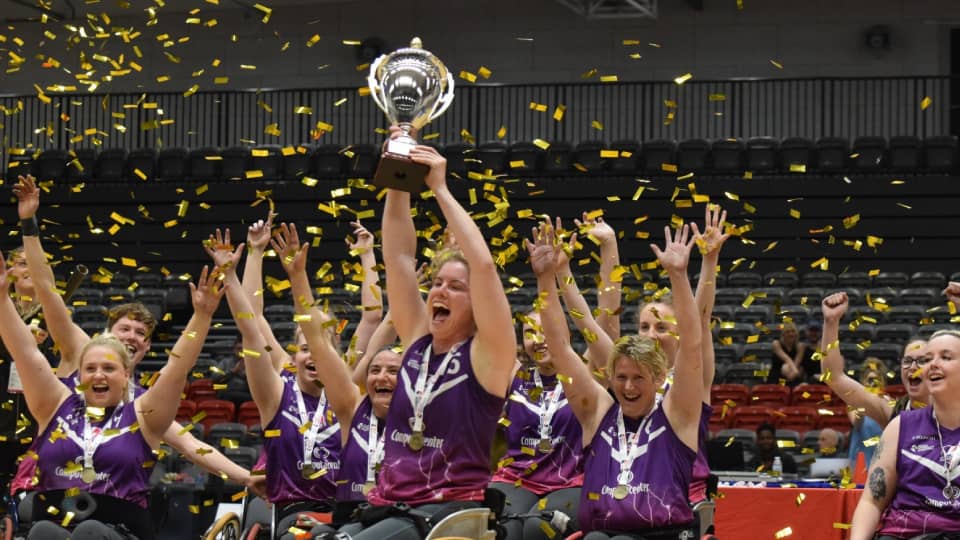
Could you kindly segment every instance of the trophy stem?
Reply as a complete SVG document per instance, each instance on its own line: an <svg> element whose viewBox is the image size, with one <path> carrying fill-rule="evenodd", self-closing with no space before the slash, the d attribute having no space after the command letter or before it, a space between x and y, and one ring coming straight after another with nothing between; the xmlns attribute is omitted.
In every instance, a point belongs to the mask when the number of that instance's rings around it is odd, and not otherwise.
<svg viewBox="0 0 960 540"><path fill-rule="evenodd" d="M408 122L402 122L398 123L398 127L402 130L403 134L397 139L403 140L406 142L416 144L416 139L412 133L415 128L413 124Z"/></svg>

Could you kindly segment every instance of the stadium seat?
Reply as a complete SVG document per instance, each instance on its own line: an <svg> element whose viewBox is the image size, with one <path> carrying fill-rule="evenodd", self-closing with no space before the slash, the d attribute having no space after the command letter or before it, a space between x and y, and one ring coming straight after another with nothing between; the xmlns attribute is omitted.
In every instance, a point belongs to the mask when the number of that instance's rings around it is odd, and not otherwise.
<svg viewBox="0 0 960 540"><path fill-rule="evenodd" d="M447 168L449 173L462 178L466 178L468 170L471 170L470 165L478 158L474 155L475 149L473 145L465 142L458 142L445 145L443 154L447 161Z"/></svg>
<svg viewBox="0 0 960 540"><path fill-rule="evenodd" d="M645 141L642 146L642 155L640 163L640 172L648 174L660 174L664 173L664 165L676 165L676 156L677 146L675 140L665 139L656 139L649 141Z"/></svg>
<svg viewBox="0 0 960 540"><path fill-rule="evenodd" d="M749 405L750 390L746 385L735 383L729 383L727 384L714 384L711 388L711 403L716 407L718 407L727 401L732 401L738 405Z"/></svg>
<svg viewBox="0 0 960 540"><path fill-rule="evenodd" d="M862 136L854 139L852 151L851 165L854 171L859 172L874 172L882 170L886 165L886 160L887 142L883 137L869 136Z"/></svg>
<svg viewBox="0 0 960 540"><path fill-rule="evenodd" d="M909 282L909 274L902 272L895 272L886 271L876 274L873 278L873 288L885 287L889 287L897 289L901 289L907 287Z"/></svg>
<svg viewBox="0 0 960 540"><path fill-rule="evenodd" d="M111 148L101 151L97 157L93 175L93 179L99 182L123 182L126 163L127 150L122 148Z"/></svg>
<svg viewBox="0 0 960 540"><path fill-rule="evenodd" d="M510 145L507 151L507 164L511 173L519 174L540 172L543 167L545 151L531 142L521 141Z"/></svg>
<svg viewBox="0 0 960 540"><path fill-rule="evenodd" d="M949 136L935 136L926 138L923 143L923 165L927 171L935 173L949 173L955 171L957 167L957 155L958 147L957 138L954 134Z"/></svg>
<svg viewBox="0 0 960 540"><path fill-rule="evenodd" d="M188 399L182 399L179 404L177 413L175 418L177 422L184 424L189 423L197 411L197 403Z"/></svg>
<svg viewBox="0 0 960 540"><path fill-rule="evenodd" d="M245 425L249 427L255 425L259 425L261 422L259 410L255 402L251 401L246 401L241 404L237 412L237 422Z"/></svg>
<svg viewBox="0 0 960 540"><path fill-rule="evenodd" d="M783 288L788 290L799 286L799 276L793 272L771 272L764 274L762 282L764 286L774 286Z"/></svg>
<svg viewBox="0 0 960 540"><path fill-rule="evenodd" d="M553 175L567 175L572 171L573 153L573 148L571 144L563 141L558 141L552 143L545 151L543 166L543 170L546 174Z"/></svg>
<svg viewBox="0 0 960 540"><path fill-rule="evenodd" d="M281 150L282 158L281 157L282 179L289 181L300 181L303 177L311 175L311 158L312 148L308 145L297 145L299 146L285 148Z"/></svg>
<svg viewBox="0 0 960 540"><path fill-rule="evenodd" d="M204 418L199 421L205 427L205 432L209 432L214 425L226 422L233 422L235 415L235 404L229 401L216 399L206 399L198 402L198 414L202 412L206 413Z"/></svg>
<svg viewBox="0 0 960 540"><path fill-rule="evenodd" d="M67 181L71 183L85 182L92 178L94 173L97 154L96 150L92 148L79 148L71 151L67 169Z"/></svg>
<svg viewBox="0 0 960 540"><path fill-rule="evenodd" d="M834 273L826 271L813 271L801 275L800 284L803 287L810 287L829 288L837 286L837 277Z"/></svg>
<svg viewBox="0 0 960 540"><path fill-rule="evenodd" d="M772 411L769 407L759 406L741 406L734 409L734 415L732 427L738 429L755 430L761 423L773 423L775 417Z"/></svg>
<svg viewBox="0 0 960 540"><path fill-rule="evenodd" d="M609 149L617 152L617 158L610 158L608 165L608 170L614 173L621 174L633 174L637 172L639 168L641 153L641 148L640 143L635 140L627 139L614 141L609 145Z"/></svg>
<svg viewBox="0 0 960 540"><path fill-rule="evenodd" d="M744 144L740 139L732 138L724 138L712 142L711 151L712 170L718 174L738 174L744 171Z"/></svg>
<svg viewBox="0 0 960 540"><path fill-rule="evenodd" d="M334 144L324 144L315 148L310 157L311 166L310 172L320 178L335 178L340 176L344 173L346 160L342 153L342 146Z"/></svg>
<svg viewBox="0 0 960 540"><path fill-rule="evenodd" d="M830 406L839 402L831 390L827 385L819 384L810 384L804 383L793 388L791 402L795 406L810 406L817 407Z"/></svg>
<svg viewBox="0 0 960 540"><path fill-rule="evenodd" d="M726 287L734 287L755 289L764 286L763 276L758 273L742 271L733 272L726 276Z"/></svg>
<svg viewBox="0 0 960 540"><path fill-rule="evenodd" d="M816 156L814 168L817 172L822 173L841 172L847 169L847 161L850 153L848 140L844 138L834 137L822 137L816 141Z"/></svg>
<svg viewBox="0 0 960 540"><path fill-rule="evenodd" d="M228 448L239 446L246 437L247 428L246 424L234 422L222 422L211 425L207 431L205 437L205 441L209 444L221 450Z"/></svg>
<svg viewBox="0 0 960 540"><path fill-rule="evenodd" d="M473 160L469 162L469 170L483 174L499 175L509 171L508 154L507 144L502 141L488 141L477 146L472 156Z"/></svg>
<svg viewBox="0 0 960 540"><path fill-rule="evenodd" d="M723 441L731 439L740 442L743 446L744 450L751 453L755 451L756 447L756 434L755 429L734 428L730 428L719 431L714 438Z"/></svg>
<svg viewBox="0 0 960 540"><path fill-rule="evenodd" d="M937 291L941 290L947 285L947 278L942 272L930 271L922 271L913 273L910 277L909 287L930 287Z"/></svg>
<svg viewBox="0 0 960 540"><path fill-rule="evenodd" d="M865 289L873 287L873 282L872 278L868 272L843 272L837 276L837 285L842 288L851 287Z"/></svg>
<svg viewBox="0 0 960 540"><path fill-rule="evenodd" d="M776 409L789 405L791 392L789 387L777 384L760 384L752 387L751 390L749 405L754 406L764 406Z"/></svg>
<svg viewBox="0 0 960 540"><path fill-rule="evenodd" d="M778 153L781 145L777 139L770 137L752 137L747 142L745 156L745 170L758 174L774 173L779 167Z"/></svg>
<svg viewBox="0 0 960 540"><path fill-rule="evenodd" d="M606 170L608 165L609 160L601 157L601 152L606 149L606 144L601 141L583 141L576 145L574 152L573 160L575 168L583 167L585 172L596 173L600 173Z"/></svg>
<svg viewBox="0 0 960 540"><path fill-rule="evenodd" d="M818 307L821 303L825 293L824 289L820 287L803 287L789 290L786 295L786 303L790 304L803 305L810 307Z"/></svg>
<svg viewBox="0 0 960 540"><path fill-rule="evenodd" d="M917 173L921 170L922 144L919 138L915 136L895 136L890 138L888 154L888 165L890 169L895 172Z"/></svg>
<svg viewBox="0 0 960 540"><path fill-rule="evenodd" d="M780 408L776 425L781 429L793 430L801 433L815 428L817 421L817 411L814 407L804 406L790 406Z"/></svg>
<svg viewBox="0 0 960 540"><path fill-rule="evenodd" d="M707 172L710 165L710 145L705 139L687 139L680 142L677 147L677 164L679 174L685 174L690 172L699 173L703 173Z"/></svg>
<svg viewBox="0 0 960 540"><path fill-rule="evenodd" d="M235 146L224 149L221 153L220 176L220 180L242 180L246 178L248 171L254 172L251 166L252 158L251 151L248 147Z"/></svg>
<svg viewBox="0 0 960 540"><path fill-rule="evenodd" d="M68 162L71 158L67 152L61 149L48 149L41 152L37 158L33 161L32 166L33 173L38 181L43 182L52 180L57 182L62 181L66 178Z"/></svg>
<svg viewBox="0 0 960 540"><path fill-rule="evenodd" d="M189 152L184 148L164 148L158 154L157 159L155 176L158 181L167 182L181 182L188 178L188 160Z"/></svg>
<svg viewBox="0 0 960 540"><path fill-rule="evenodd" d="M150 181L155 179L157 166L157 151L151 148L143 148L132 150L127 156L124 174L126 181L131 182Z"/></svg>
<svg viewBox="0 0 960 540"><path fill-rule="evenodd" d="M343 152L347 160L345 173L351 177L367 178L371 178L374 174L378 166L381 155L379 147L371 144L355 144Z"/></svg>
<svg viewBox="0 0 960 540"><path fill-rule="evenodd" d="M811 318L811 309L807 305L797 304L787 304L781 306L779 311L775 312L775 318L774 323L790 321L799 326L805 325Z"/></svg>
<svg viewBox="0 0 960 540"><path fill-rule="evenodd" d="M260 175L257 179L264 181L275 181L280 180L283 176L283 167L281 149L280 145L258 145L249 150L249 167L250 171L256 172Z"/></svg>
<svg viewBox="0 0 960 540"><path fill-rule="evenodd" d="M814 144L811 140L800 137L789 137L781 142L780 146L779 157L780 168L784 173L803 174L807 172L812 172L811 168L815 165L814 156Z"/></svg>
<svg viewBox="0 0 960 540"><path fill-rule="evenodd" d="M770 306L764 305L751 305L747 307L736 306L734 313L734 321L741 323L766 323L772 321L772 310Z"/></svg>
<svg viewBox="0 0 960 540"><path fill-rule="evenodd" d="M219 150L213 147L204 147L191 150L188 155L188 171L187 180L200 183L214 181L220 178L222 161Z"/></svg>

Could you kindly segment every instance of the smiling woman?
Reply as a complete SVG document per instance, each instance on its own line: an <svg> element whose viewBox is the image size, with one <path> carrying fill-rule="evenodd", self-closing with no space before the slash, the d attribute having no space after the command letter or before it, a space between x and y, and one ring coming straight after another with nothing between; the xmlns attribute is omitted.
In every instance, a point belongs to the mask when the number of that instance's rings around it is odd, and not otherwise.
<svg viewBox="0 0 960 540"><path fill-rule="evenodd" d="M60 540L89 533L113 538L113 525L123 525L141 540L148 540L155 535L147 508L148 480L154 462L153 449L158 448L164 433L174 418L187 374L197 359L222 294L205 267L196 287L191 285L195 313L170 353L170 359L150 389L132 400L128 390L132 365L127 346L110 334L91 339L79 352L79 384L76 392L57 379L37 347L31 332L20 319L8 294L0 294L0 335L20 370L27 403L36 417L40 432L35 449L39 478L37 486L47 504L35 511L30 521L36 521L29 538ZM91 497L97 509L72 532L51 521L50 508L57 509L64 499ZM6 290L10 284L5 266L0 259L0 289ZM57 517L56 522L68 523Z"/></svg>

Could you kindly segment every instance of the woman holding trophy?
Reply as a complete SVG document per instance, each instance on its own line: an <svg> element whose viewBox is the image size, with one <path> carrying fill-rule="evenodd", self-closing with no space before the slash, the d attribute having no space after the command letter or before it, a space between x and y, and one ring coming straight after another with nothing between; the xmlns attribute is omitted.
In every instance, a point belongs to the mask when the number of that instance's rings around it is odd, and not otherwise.
<svg viewBox="0 0 960 540"><path fill-rule="evenodd" d="M406 149L409 162L428 169L424 184L432 191L450 231L456 236L459 250L443 250L432 259L432 281L425 303L418 287L416 272L417 237L410 211L410 193L391 188L388 192L382 222L384 262L394 324L405 350L394 396L386 420L384 454L378 481L367 497L371 505L359 514L360 523L347 524L341 530L356 539L421 539L444 517L459 510L480 507L490 478L489 462L492 440L514 369L516 347L510 305L502 287L497 267L479 228L449 190L446 180L446 161L434 148L418 145ZM381 74L378 89L401 91L389 94L389 115L403 127L391 127L393 142L427 123L438 102L405 102L411 95L438 96L438 85L452 91L452 79L430 54L413 47L395 52L372 67ZM404 84L421 85L414 93L402 88ZM425 65L434 67L423 83Z"/></svg>

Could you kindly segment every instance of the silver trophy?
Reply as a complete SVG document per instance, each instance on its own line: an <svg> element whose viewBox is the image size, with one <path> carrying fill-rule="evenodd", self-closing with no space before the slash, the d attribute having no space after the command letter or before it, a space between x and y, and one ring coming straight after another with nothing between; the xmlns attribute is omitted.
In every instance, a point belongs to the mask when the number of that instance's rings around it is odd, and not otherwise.
<svg viewBox="0 0 960 540"><path fill-rule="evenodd" d="M409 157L410 151L417 143L411 132L415 129L419 130L446 110L453 100L454 80L452 75L437 57L422 48L422 41L416 37L411 40L410 46L379 57L372 63L367 82L374 101L387 117L391 124L397 124L403 132L400 136L388 141L372 182L379 186L416 193L423 190L423 181L429 169L426 165L415 163Z"/></svg>

